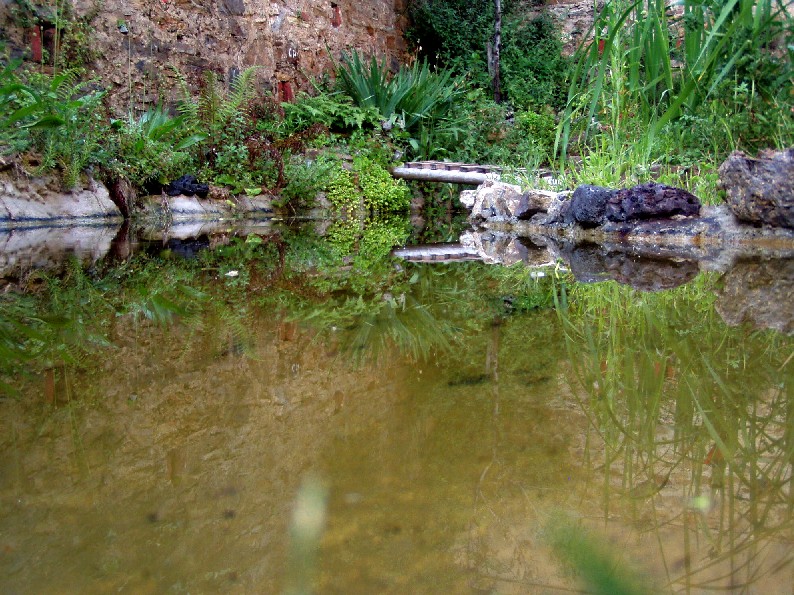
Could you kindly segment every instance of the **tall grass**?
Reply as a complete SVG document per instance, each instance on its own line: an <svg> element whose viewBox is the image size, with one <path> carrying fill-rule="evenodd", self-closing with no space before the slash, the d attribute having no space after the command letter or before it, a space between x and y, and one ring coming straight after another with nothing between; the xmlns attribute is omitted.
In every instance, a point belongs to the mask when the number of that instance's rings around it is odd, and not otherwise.
<svg viewBox="0 0 794 595"><path fill-rule="evenodd" d="M777 76L791 79L791 64L786 65L770 52L776 40L791 34L792 17L787 13L782 0L728 0L710 5L690 0L683 0L683 14L672 17L664 0L618 0L607 4L595 20L585 42L577 52L566 105L557 134L555 150L565 155L576 130L581 130L583 143L596 130L612 132L619 144L635 146L637 154L647 160L662 129L685 112L691 112L718 92L723 82L732 81L737 85L748 80L773 87L785 85L785 81L761 80L763 73L754 70L753 61L774 63ZM638 119L648 125L640 136L631 127L631 121ZM681 65L670 57L680 52Z"/></svg>

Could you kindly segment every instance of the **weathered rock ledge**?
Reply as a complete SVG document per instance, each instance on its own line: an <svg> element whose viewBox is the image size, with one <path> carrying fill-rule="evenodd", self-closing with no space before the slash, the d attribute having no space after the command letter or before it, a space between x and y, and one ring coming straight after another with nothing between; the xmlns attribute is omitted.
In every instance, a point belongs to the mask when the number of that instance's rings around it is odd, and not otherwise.
<svg viewBox="0 0 794 595"><path fill-rule="evenodd" d="M117 206L113 202L106 187L101 183L88 178L81 188L64 192L57 181L52 178L29 177L22 175L12 177L5 175L0 180L0 229L49 226L54 227L69 225L102 225L121 221L123 217Z"/></svg>
<svg viewBox="0 0 794 595"><path fill-rule="evenodd" d="M160 197L148 197L141 212L135 215L136 220L159 222L167 224L178 222L201 221L216 221L243 217L249 219L269 218L273 216L273 212L271 199L266 196L249 197L244 195L230 198L222 201L210 198L201 198L197 196L189 196L179 195L171 197L164 195Z"/></svg>
<svg viewBox="0 0 794 595"><path fill-rule="evenodd" d="M29 177L23 174L11 175L5 173L0 180L0 229L12 229L119 224L124 218L122 212L112 198L107 188L100 182L86 177L81 187L68 191L63 191L54 177ZM163 196L144 198L144 208L132 215L137 220L168 225L176 222L195 221L214 221L238 218L256 219L270 218L273 214L271 197L265 196L252 197L244 196L228 196L222 200L181 195Z"/></svg>

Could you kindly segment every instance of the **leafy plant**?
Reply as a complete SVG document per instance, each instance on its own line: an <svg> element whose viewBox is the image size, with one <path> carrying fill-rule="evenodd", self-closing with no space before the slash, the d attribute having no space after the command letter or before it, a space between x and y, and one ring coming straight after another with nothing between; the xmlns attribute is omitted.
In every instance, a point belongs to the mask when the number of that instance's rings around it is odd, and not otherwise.
<svg viewBox="0 0 794 595"><path fill-rule="evenodd" d="M176 70L182 90L182 99L178 108L190 130L207 135L203 143L207 147L205 154L213 155L221 148L224 141L230 140L230 136L236 132L236 141L244 140L247 135L239 128L246 122L243 118L246 108L256 92L252 81L258 67L248 67L232 83L229 92L222 86L214 72L206 71L202 80L198 96L194 98L188 89L184 77Z"/></svg>
<svg viewBox="0 0 794 595"><path fill-rule="evenodd" d="M41 152L42 158L40 169L48 170L59 166L64 187L69 189L75 186L81 173L89 164L98 163L103 156L102 139L108 134L107 121L103 112L101 100L106 92L93 89L93 81L79 81L79 71L65 70L53 76L29 72L29 86L36 90L36 112L48 114L38 122L59 123L55 126L35 126L32 136L33 146Z"/></svg>
<svg viewBox="0 0 794 595"><path fill-rule="evenodd" d="M493 2L489 0L421 0L410 5L409 13L411 24L406 35L421 57L429 60L436 65L450 68L461 74L466 74L473 77L484 76L485 88L490 83L487 74L487 66L484 58L487 43L493 34L494 20Z"/></svg>
<svg viewBox="0 0 794 595"><path fill-rule="evenodd" d="M410 192L404 180L395 180L386 169L374 160L362 156L354 159L354 170L358 176L358 181L364 201L366 207L375 211L391 212L408 210L410 203Z"/></svg>
<svg viewBox="0 0 794 595"><path fill-rule="evenodd" d="M372 129L380 126L380 114L374 106L368 106L362 107L355 105L349 96L339 93L321 93L314 96L302 93L295 102L283 103L284 119L281 127L283 132L288 135L308 129L311 125L321 124L333 131L341 131L360 130L366 128Z"/></svg>
<svg viewBox="0 0 794 595"><path fill-rule="evenodd" d="M409 131L443 118L454 101L461 96L462 90L459 82L455 80L449 71L432 72L427 61L416 62L411 66L402 66L392 77L384 59L380 63L374 55L367 64L355 50L352 54L344 56L338 68L339 85L353 100L358 106L378 108L381 118Z"/></svg>
<svg viewBox="0 0 794 595"><path fill-rule="evenodd" d="M334 169L338 164L338 159L329 154L321 154L311 161L295 155L285 166L285 176L288 182L281 192L280 203L276 206L288 206L294 211L301 207L312 206L318 193L325 190L329 177Z"/></svg>
<svg viewBox="0 0 794 595"><path fill-rule="evenodd" d="M341 211L354 211L361 205L361 195L357 187L353 174L349 171L340 167L332 173L327 187L328 189L327 195L329 200L334 207Z"/></svg>
<svg viewBox="0 0 794 595"><path fill-rule="evenodd" d="M181 176L192 167L193 159L187 150L207 137L203 134L186 134L187 129L183 116L171 117L163 106L157 106L146 111L137 118L114 123L118 129L116 157L107 166L117 175L121 175L140 187L144 186L148 181L155 180L163 183Z"/></svg>
<svg viewBox="0 0 794 595"><path fill-rule="evenodd" d="M0 74L0 149L4 152L21 152L30 146L31 141L30 130L40 128L54 128L64 124L64 120L56 114L52 113L52 105L37 89L29 85L24 84L16 73L22 61L16 60L6 64Z"/></svg>

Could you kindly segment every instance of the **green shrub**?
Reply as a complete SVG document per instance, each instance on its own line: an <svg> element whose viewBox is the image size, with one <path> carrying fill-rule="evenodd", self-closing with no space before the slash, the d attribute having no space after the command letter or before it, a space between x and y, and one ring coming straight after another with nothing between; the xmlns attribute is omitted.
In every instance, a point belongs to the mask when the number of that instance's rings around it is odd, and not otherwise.
<svg viewBox="0 0 794 595"><path fill-rule="evenodd" d="M546 155L552 155L557 125L554 116L548 113L538 113L531 111L521 111L516 114L515 120L521 134L526 136L526 140L530 141L541 152Z"/></svg>
<svg viewBox="0 0 794 595"><path fill-rule="evenodd" d="M405 35L417 50L420 57L430 60L433 64L453 69L460 74L483 78L488 81L485 57L486 45L493 35L494 29L494 5L492 0L420 0L410 4L409 15L412 22Z"/></svg>
<svg viewBox="0 0 794 595"><path fill-rule="evenodd" d="M502 87L509 101L516 107L537 109L548 105L556 109L564 106L567 88L569 60L561 55L562 45L557 28L550 16L545 14L530 20L514 15L506 20L503 34L504 40L501 56L501 77Z"/></svg>
<svg viewBox="0 0 794 595"><path fill-rule="evenodd" d="M394 179L384 167L375 161L366 157L359 157L354 160L354 170L357 174L359 184L364 200L365 207L374 211L387 212L406 211L410 206L410 192L406 184L403 180Z"/></svg>
<svg viewBox="0 0 794 595"><path fill-rule="evenodd" d="M114 123L118 130L116 136L115 156L105 164L115 175L122 176L141 188L148 182L154 180L163 183L174 179L193 169L194 161L187 149L201 140L204 136L186 135L183 117L171 117L161 105L146 111L137 118Z"/></svg>
<svg viewBox="0 0 794 595"><path fill-rule="evenodd" d="M294 211L300 208L313 206L315 198L319 192L325 190L332 173L339 165L339 160L331 155L323 154L312 160L307 160L300 156L295 156L287 161L285 168L286 186L281 192L281 196L277 203L278 207L288 207Z"/></svg>

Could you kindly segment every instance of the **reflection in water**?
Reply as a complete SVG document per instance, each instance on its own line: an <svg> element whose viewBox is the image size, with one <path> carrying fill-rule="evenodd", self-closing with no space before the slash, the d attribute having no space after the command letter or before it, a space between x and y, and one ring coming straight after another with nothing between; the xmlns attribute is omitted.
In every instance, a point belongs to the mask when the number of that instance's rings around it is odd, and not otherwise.
<svg viewBox="0 0 794 595"><path fill-rule="evenodd" d="M717 303L717 308L726 323L732 326L743 323L749 323L759 328L771 328L790 335L794 330L794 259L760 259L756 260L740 262L724 276Z"/></svg>
<svg viewBox="0 0 794 595"><path fill-rule="evenodd" d="M781 336L726 329L712 308L691 301L708 297L701 291L661 295L656 300L614 285L594 289L578 288L589 297L562 314L572 369L579 385L586 390L577 398L590 423L582 454L592 471L605 470L601 487L605 516L623 514L659 545L668 588L749 590L758 593L779 591L781 572L790 582L792 557L792 463L794 459L794 418L789 391L794 379L790 358L793 346ZM633 501L628 511L615 506L616 496L627 496ZM695 317L681 308L698 308Z"/></svg>
<svg viewBox="0 0 794 595"><path fill-rule="evenodd" d="M689 282L697 276L699 268L696 260L681 258L666 258L635 253L626 247L613 246L609 248L594 244L578 244L558 248L558 255L566 261L575 278L579 281L587 283L610 280L644 291L657 291L674 288Z"/></svg>
<svg viewBox="0 0 794 595"><path fill-rule="evenodd" d="M554 275L534 279L526 268L463 263L438 267L401 263L345 280L321 275L317 244L285 236L275 248L252 242L231 245L226 260L184 264L207 275L191 287L172 260L159 264L148 288L131 287L136 304L90 313L62 300L54 305L81 317L90 331L112 343L97 357L59 358L57 333L46 353L51 362L11 378L19 394L0 403L0 569L7 592L136 592L278 592L311 576L317 592L367 593L446 592L552 592L582 589L582 568L559 526L588 530L611 549L609 556L663 592L722 590L783 593L794 580L791 479L794 446L792 338L726 325L714 309L715 275L702 276L673 291L641 293L611 282L585 286ZM79 279L71 296L79 303L107 304L109 279ZM128 279L147 267L134 259L112 274ZM325 528L315 553L318 512L325 509ZM309 522L306 540L294 534L301 518Z"/></svg>
<svg viewBox="0 0 794 595"><path fill-rule="evenodd" d="M33 269L55 272L63 271L64 263L73 257L85 265L93 264L107 254L120 225L98 225L96 226L50 227L0 230L0 278L16 276Z"/></svg>

